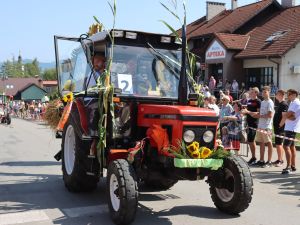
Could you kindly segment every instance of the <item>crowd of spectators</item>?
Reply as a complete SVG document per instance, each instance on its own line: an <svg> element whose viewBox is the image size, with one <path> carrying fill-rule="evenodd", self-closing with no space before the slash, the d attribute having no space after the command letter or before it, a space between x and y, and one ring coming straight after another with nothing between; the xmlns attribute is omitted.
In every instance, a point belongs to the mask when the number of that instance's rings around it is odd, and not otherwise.
<svg viewBox="0 0 300 225"><path fill-rule="evenodd" d="M46 109L48 102L49 101L43 102L39 100L26 101L26 102L22 100L16 100L14 101L10 101L6 103L8 109L11 115L18 118L27 119L38 120L38 121L43 119L43 115Z"/></svg>
<svg viewBox="0 0 300 225"><path fill-rule="evenodd" d="M209 108L214 110L219 118L219 127L221 140L225 148L238 151L240 148L240 141L244 142L250 146L251 158L248 163L249 165L262 167L264 168L273 166L280 167L286 165L281 174L289 174L296 171L296 153L295 142L296 134L300 132L300 102L298 98L298 91L291 89L286 91L274 89L274 85L270 87L266 86L260 91L256 86L246 91L243 87L241 91L238 83L235 79L231 82L227 80L223 86L222 80L217 82L212 75L209 81L208 86L204 85L202 90L204 94L204 107ZM273 145L274 140L277 152L277 160L272 163ZM259 143L260 149L260 154L257 159L256 143ZM270 96L274 90L276 94L273 102ZM265 146L267 146L267 158L265 161ZM223 89L217 86L221 82ZM286 162L284 162L283 155L285 153Z"/></svg>

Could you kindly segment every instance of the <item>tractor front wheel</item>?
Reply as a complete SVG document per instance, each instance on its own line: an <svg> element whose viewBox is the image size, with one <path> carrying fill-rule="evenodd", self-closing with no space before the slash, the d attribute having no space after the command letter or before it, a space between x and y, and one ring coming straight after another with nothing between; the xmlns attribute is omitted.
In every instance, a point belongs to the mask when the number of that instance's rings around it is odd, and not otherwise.
<svg viewBox="0 0 300 225"><path fill-rule="evenodd" d="M136 177L135 172L132 166L126 160L122 159L118 159L111 162L109 165L107 173L107 181L108 195L109 208L111 217L115 224L129 224L134 221L137 208L138 198L138 190Z"/></svg>
<svg viewBox="0 0 300 225"><path fill-rule="evenodd" d="M238 214L248 208L250 202L251 202L253 191L253 182L251 173L249 168L246 162L241 158L237 156L232 156L225 159L223 168L211 174L208 178L208 182L210 186L210 191L212 199L215 205L219 210L229 214Z"/></svg>

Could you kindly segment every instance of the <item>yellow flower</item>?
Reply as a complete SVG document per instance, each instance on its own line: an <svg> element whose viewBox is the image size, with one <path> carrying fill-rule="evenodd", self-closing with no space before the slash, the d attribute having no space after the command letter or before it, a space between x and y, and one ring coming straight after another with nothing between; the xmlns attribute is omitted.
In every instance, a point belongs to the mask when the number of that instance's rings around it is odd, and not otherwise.
<svg viewBox="0 0 300 225"><path fill-rule="evenodd" d="M187 147L188 152L191 154L193 154L193 152L199 151L199 143L195 141L193 143L188 146Z"/></svg>
<svg viewBox="0 0 300 225"><path fill-rule="evenodd" d="M65 102L69 102L73 101L73 93L71 92L69 93L67 93L67 94L63 96L63 101Z"/></svg>
<svg viewBox="0 0 300 225"><path fill-rule="evenodd" d="M200 148L200 157L201 159L205 159L209 157L212 153L212 152L209 148L205 147L201 147L203 148Z"/></svg>
<svg viewBox="0 0 300 225"><path fill-rule="evenodd" d="M196 159L199 159L200 157L200 152L198 151L196 151L192 153L191 156Z"/></svg>

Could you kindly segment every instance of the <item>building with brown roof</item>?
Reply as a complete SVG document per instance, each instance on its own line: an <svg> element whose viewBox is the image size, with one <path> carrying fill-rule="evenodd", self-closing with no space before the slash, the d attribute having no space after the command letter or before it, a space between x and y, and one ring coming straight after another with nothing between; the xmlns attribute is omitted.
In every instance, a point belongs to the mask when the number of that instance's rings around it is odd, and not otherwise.
<svg viewBox="0 0 300 225"><path fill-rule="evenodd" d="M43 81L40 77L20 78L2 77L0 80L0 95L3 97L0 97L0 102L2 102L4 97L2 96L6 96L12 99L17 100L40 100L46 95L44 94L50 93L57 88L57 81Z"/></svg>
<svg viewBox="0 0 300 225"><path fill-rule="evenodd" d="M300 62L296 62L300 55L299 33L300 29L300 7L295 5L295 0L282 0L281 5L275 0L264 0L240 7L237 7L237 0L232 0L232 9L226 11L224 3L207 2L207 15L193 22L187 26L188 43L191 51L200 56L203 70L202 74L207 80L212 74L219 80L231 80L235 79L249 87L256 86L270 85L273 83L277 86L284 89L293 88L300 90L300 86L296 84L300 82Z"/></svg>
<svg viewBox="0 0 300 225"><path fill-rule="evenodd" d="M57 80L47 80L43 81L43 86L44 90L46 90L48 94L50 94L56 91L57 91L58 85L58 84Z"/></svg>
<svg viewBox="0 0 300 225"><path fill-rule="evenodd" d="M300 63L299 59L300 55L300 6L297 6L288 8L281 11L276 14L262 26L255 29L251 32L249 41L245 49L244 49L235 56L236 59L242 59L244 68L246 73L249 85L252 85L256 83L262 83L266 84L272 81L281 88L286 90L287 89L292 88L300 91Z"/></svg>

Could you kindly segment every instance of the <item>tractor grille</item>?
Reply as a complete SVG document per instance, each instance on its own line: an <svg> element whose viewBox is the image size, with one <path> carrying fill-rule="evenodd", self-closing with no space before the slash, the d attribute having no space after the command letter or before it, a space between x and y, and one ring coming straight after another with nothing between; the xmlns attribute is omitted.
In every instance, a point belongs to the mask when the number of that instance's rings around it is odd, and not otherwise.
<svg viewBox="0 0 300 225"><path fill-rule="evenodd" d="M195 132L195 140L193 141L196 141L200 143L200 146L204 146L210 148L211 150L214 146L215 138L216 127L212 126L205 126L201 127L195 126L185 126L183 130L183 134L186 130L191 130ZM203 139L203 135L206 130L211 130L213 132L214 136L213 141L209 143L205 143ZM185 144L189 144L191 143L187 143Z"/></svg>

